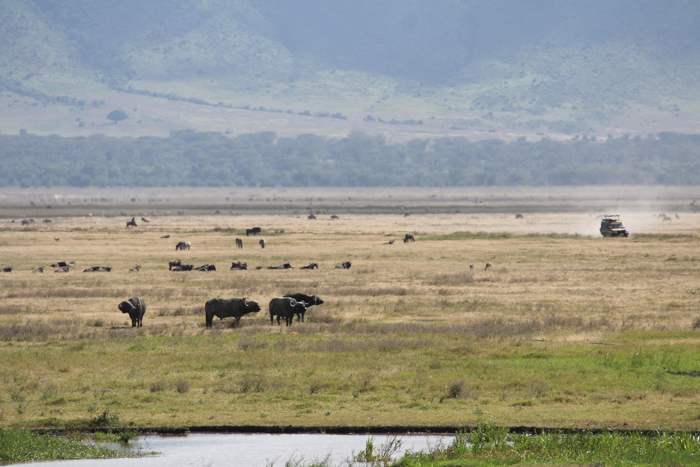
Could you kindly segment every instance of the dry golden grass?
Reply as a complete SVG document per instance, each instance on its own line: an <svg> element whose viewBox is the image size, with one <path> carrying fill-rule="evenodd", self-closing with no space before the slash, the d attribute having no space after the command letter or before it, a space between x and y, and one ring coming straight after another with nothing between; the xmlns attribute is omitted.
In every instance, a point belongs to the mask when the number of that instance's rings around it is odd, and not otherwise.
<svg viewBox="0 0 700 467"><path fill-rule="evenodd" d="M657 223L652 212L638 212L622 219L635 236L627 239L606 239L584 233L597 230L595 214L577 213L574 204L570 213L530 213L518 221L510 213L381 215L339 214L340 220L330 220L330 212L313 222L304 215L161 216L126 230L123 217L54 217L52 224L26 228L6 220L0 222L0 266L13 266L13 272L0 274L0 383L0 424L31 426L51 417L71 421L108 409L142 426L204 424L335 424L458 425L488 418L505 424L657 427L698 427L700 388L695 378L677 379L674 373L692 372L692 350L699 342L700 214L685 213L672 225ZM307 321L287 329L269 325L268 300L289 292L318 293L326 303L307 312ZM217 319L214 330L204 330L204 302L213 297L244 297L260 301L262 312L243 317L239 329ZM134 295L143 296L148 306L143 329L131 329L128 317L118 312L117 303ZM216 272L170 272L167 263L176 258L193 265L216 264ZM268 244L263 250L243 230L259 225ZM76 266L68 273L54 273L50 263L75 260ZM233 259L248 263L248 271L229 271ZM191 251L174 251L178 240L190 240ZM112 272L81 272L90 266L112 266ZM254 269L290 262L294 270ZM401 239L409 231L417 237L416 243L404 244ZM354 264L348 271L333 268L346 259ZM311 262L319 263L320 270L298 269ZM245 241L242 251L234 247L237 236ZM44 265L44 274L31 272ZM141 264L141 272L128 271Z"/></svg>

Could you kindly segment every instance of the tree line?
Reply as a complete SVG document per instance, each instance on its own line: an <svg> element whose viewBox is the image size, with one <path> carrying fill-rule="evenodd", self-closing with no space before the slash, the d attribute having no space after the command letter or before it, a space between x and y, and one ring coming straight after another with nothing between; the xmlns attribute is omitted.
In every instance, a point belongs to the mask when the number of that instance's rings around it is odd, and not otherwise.
<svg viewBox="0 0 700 467"><path fill-rule="evenodd" d="M250 133L231 138L218 132L175 131L168 137L115 138L98 135L83 137L38 136L23 132L19 135L0 135L0 186L148 187L187 186L449 186L521 185L534 186L559 185L646 184L687 185L700 184L700 135L662 133L645 138L635 137L608 138L603 141L585 138L567 141L541 140L533 143L522 138L512 142L498 140L472 141L459 137L416 139L405 142L388 142L384 136L357 132L340 139L307 134L291 137L279 137L273 132Z"/></svg>

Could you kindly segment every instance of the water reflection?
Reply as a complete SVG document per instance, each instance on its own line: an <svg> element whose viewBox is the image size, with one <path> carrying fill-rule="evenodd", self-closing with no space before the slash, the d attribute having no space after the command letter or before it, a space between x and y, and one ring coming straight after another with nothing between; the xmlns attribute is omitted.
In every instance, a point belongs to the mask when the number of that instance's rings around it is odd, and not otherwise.
<svg viewBox="0 0 700 467"><path fill-rule="evenodd" d="M136 459L132 458L95 460L54 461L24 464L34 466L85 467L89 466L106 467L142 467L221 466L284 467L289 460L292 465L306 465L328 458L331 466L346 466L353 453L358 453L365 448L369 435L280 434L205 434L199 433L185 436L143 436L130 443L128 448L130 453L140 452L144 453L157 452L158 454ZM439 443L450 444L453 436L423 435L400 435L401 448L394 457L398 457L408 450L413 451L424 450ZM384 435L375 435L375 448L392 438Z"/></svg>

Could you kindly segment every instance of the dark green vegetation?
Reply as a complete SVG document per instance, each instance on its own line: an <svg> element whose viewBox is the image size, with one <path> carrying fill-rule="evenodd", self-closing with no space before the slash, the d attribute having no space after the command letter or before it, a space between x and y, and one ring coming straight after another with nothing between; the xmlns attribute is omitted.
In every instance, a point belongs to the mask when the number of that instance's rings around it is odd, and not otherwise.
<svg viewBox="0 0 700 467"><path fill-rule="evenodd" d="M543 433L536 435L511 433L508 429L485 424L470 432L460 432L449 446L439 447L428 453L408 454L392 466L397 467L451 467L497 465L597 465L613 466L632 465L638 466L657 465L696 465L700 459L700 438L693 434L658 432L650 434L613 432L569 434L559 433Z"/></svg>
<svg viewBox="0 0 700 467"><path fill-rule="evenodd" d="M405 143L389 143L382 137L357 132L346 138L329 138L304 134L295 138L277 138L274 132L249 134L230 139L219 133L200 133L184 131L172 133L169 138L112 138L101 136L70 138L36 136L28 134L13 136L0 135L0 186L95 186L106 187L139 186L442 186L647 184L700 185L700 162L695 155L700 151L700 137L662 132L658 138L611 138L603 142L584 140L561 142L546 140L534 143L521 140L509 144L499 140L471 142L463 138L416 139Z"/></svg>
<svg viewBox="0 0 700 467"><path fill-rule="evenodd" d="M124 455L112 450L82 443L49 436L40 435L24 430L0 430L0 462L19 462L66 459L91 459L125 457Z"/></svg>
<svg viewBox="0 0 700 467"><path fill-rule="evenodd" d="M175 0L96 2L80 0L19 0L0 4L0 89L37 99L36 106L100 106L114 90L206 105L343 117L358 120L417 123L423 121L433 127L460 129L479 128L567 134L608 134L622 118L636 134L646 135L650 127L673 129L674 124L698 118L698 70L700 6L694 0L569 0L470 0L434 3L422 1L358 0L291 2L280 0Z"/></svg>

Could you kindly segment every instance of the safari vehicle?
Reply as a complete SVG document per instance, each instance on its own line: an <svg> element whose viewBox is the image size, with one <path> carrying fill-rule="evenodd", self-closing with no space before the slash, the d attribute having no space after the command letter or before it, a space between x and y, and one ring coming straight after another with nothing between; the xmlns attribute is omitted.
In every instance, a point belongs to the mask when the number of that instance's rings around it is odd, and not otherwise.
<svg viewBox="0 0 700 467"><path fill-rule="evenodd" d="M629 237L629 232L625 228L621 222L618 215L605 215L601 221L600 232L603 237L616 237L620 236Z"/></svg>

